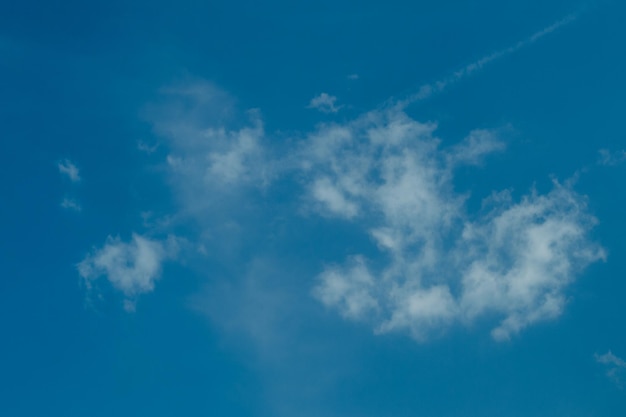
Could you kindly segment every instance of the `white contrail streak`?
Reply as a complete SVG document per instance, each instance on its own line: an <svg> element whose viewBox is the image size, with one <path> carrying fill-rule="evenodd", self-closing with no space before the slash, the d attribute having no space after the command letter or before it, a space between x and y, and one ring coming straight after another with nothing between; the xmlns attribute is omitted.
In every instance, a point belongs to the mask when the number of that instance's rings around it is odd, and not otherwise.
<svg viewBox="0 0 626 417"><path fill-rule="evenodd" d="M410 95L406 99L399 100L392 104L394 107L402 109L413 103L426 99L436 94L441 92L451 85L460 81L492 62L516 52L521 49L534 43L547 35L568 24L574 21L579 16L576 14L571 14L564 18L507 48L494 52L479 59L469 64L447 77L432 83L425 84L418 88L417 92Z"/></svg>

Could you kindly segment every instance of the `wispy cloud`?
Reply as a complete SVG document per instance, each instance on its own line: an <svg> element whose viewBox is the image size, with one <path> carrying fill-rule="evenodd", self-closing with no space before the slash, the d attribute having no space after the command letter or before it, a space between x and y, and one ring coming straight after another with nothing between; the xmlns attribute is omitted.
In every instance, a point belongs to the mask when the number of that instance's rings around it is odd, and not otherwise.
<svg viewBox="0 0 626 417"><path fill-rule="evenodd" d="M78 201L72 198L66 197L62 200L62 201L60 205L62 208L78 212L82 211L82 207Z"/></svg>
<svg viewBox="0 0 626 417"><path fill-rule="evenodd" d="M562 19L507 48L496 51L477 60L456 71L449 76L441 79L432 83L425 84L418 88L416 92L403 99L397 100L391 100L391 104L400 108L404 108L411 104L428 98L434 95L442 92L446 89L485 67L487 65L497 60L512 54L525 47L529 46L562 27L575 21L579 15L571 14Z"/></svg>
<svg viewBox="0 0 626 417"><path fill-rule="evenodd" d="M167 163L176 180L180 180L182 188L187 189L193 194L190 198L196 199L198 195L206 195L207 190L216 187L232 187L237 185L250 184L258 185L267 181L269 164L265 164L264 128L258 111L252 110L246 112L247 119L245 123L231 121L230 113L235 113L234 100L229 94L206 81L194 80L187 83L163 90L163 102L153 106L148 117L154 124L155 132L164 139L169 148Z"/></svg>
<svg viewBox="0 0 626 417"><path fill-rule="evenodd" d="M614 166L626 161L626 151L622 150L613 152L607 149L600 149L598 152L598 164L606 166Z"/></svg>
<svg viewBox="0 0 626 417"><path fill-rule="evenodd" d="M609 350L608 352L602 355L594 354L594 357L597 362L606 366L608 370L607 371L607 376L613 381L621 388L622 386L621 380L621 376L626 370L626 362L621 358L616 356Z"/></svg>
<svg viewBox="0 0 626 417"><path fill-rule="evenodd" d="M66 158L57 164L60 173L68 178L73 182L79 182L81 179L80 175L79 170L75 164Z"/></svg>
<svg viewBox="0 0 626 417"><path fill-rule="evenodd" d="M324 113L337 113L343 106L336 106L337 98L338 97L330 95L326 93L322 93L314 98L309 102L308 108L316 109Z"/></svg>
<svg viewBox="0 0 626 417"><path fill-rule="evenodd" d="M159 143L154 143L156 144L150 145L143 141L138 141L137 145L137 149L147 154L151 154L155 152L158 148L159 147Z"/></svg>

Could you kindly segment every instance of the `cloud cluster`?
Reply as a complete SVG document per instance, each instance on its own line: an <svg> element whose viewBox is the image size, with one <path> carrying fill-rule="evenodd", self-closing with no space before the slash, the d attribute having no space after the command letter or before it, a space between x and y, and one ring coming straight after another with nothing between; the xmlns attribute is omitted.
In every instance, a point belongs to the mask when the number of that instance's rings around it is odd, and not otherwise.
<svg viewBox="0 0 626 417"><path fill-rule="evenodd" d="M349 320L371 323L376 333L407 332L421 341L456 324L471 324L484 317L496 321L491 333L495 340L506 340L531 324L559 317L567 301L567 288L588 265L605 257L604 251L588 237L597 220L587 210L585 198L570 188L555 181L552 190L544 195L533 190L516 201L508 190L488 194L479 212L467 212L467 195L454 190L455 176L460 167L481 166L488 156L506 150L501 130L473 130L460 142L446 147L436 135L437 123L416 121L397 107L369 112L349 122L324 124L281 147L272 146L257 110L248 112L247 123L238 123L232 97L209 83L199 81L163 90L164 101L150 111L155 131L166 142L169 152L167 163L171 184L180 201L180 215L200 225L199 237L212 234L236 217L237 207L258 202L271 206L259 192L251 199L251 190L269 187L278 179L287 179L303 188L291 191L294 202L302 202L307 212L356 224L379 249L377 257L353 252L343 263L326 266L318 276L312 292L317 299ZM129 244L110 238L106 245L81 263L80 272L87 281L106 274L113 285L130 298L151 291L167 253L162 243L135 236ZM234 238L231 232L216 240L222 247ZM271 224L272 218L258 220Z"/></svg>
<svg viewBox="0 0 626 417"><path fill-rule="evenodd" d="M465 209L465 196L455 192L453 185L455 169L462 165L478 165L487 155L505 149L496 131L482 130L473 131L459 144L441 150L439 139L434 136L436 124L417 122L399 110L384 112L372 112L347 125L327 125L310 135L301 168L306 173L309 201L321 214L360 223L386 259L384 266L357 253L341 265L328 266L320 275L314 294L322 302L348 319L372 322L377 332L408 331L417 339L424 339L454 323L470 323L482 316L493 315L501 319L491 333L496 340L504 340L531 324L560 316L566 302L566 288L588 264L604 258L604 250L589 240L588 233L596 221L587 211L584 198L568 187L555 182L553 190L544 196L533 191L515 203L508 191L495 193L484 201L482 213L469 214Z"/></svg>
<svg viewBox="0 0 626 417"><path fill-rule="evenodd" d="M155 282L160 277L163 261L175 258L178 251L178 245L176 239L172 237L163 242L134 234L129 242L124 242L118 237L108 237L104 245L96 249L77 265L78 272L83 279L88 289L92 289L94 281L103 276L107 278L114 288L122 292L126 298L125 303L125 308L130 311L134 310L137 296L153 291Z"/></svg>

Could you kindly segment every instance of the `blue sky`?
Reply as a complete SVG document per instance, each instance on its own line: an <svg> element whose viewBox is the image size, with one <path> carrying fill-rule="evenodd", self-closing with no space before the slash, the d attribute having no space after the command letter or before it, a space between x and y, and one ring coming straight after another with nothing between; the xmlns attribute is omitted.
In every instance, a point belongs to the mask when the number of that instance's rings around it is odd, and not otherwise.
<svg viewBox="0 0 626 417"><path fill-rule="evenodd" d="M626 153L623 114L626 104L625 4L615 1L527 1L351 2L183 2L0 2L0 139L2 214L0 301L0 414L10 416L271 416L284 417L525 416L621 416L626 408L625 258L623 252Z"/></svg>

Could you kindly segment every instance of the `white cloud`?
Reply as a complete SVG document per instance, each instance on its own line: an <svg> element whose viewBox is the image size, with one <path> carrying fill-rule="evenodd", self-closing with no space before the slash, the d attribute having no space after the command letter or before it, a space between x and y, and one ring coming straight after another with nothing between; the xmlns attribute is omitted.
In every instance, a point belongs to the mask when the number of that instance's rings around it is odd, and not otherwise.
<svg viewBox="0 0 626 417"><path fill-rule="evenodd" d="M82 211L82 207L78 201L74 199L66 197L62 200L62 201L60 205L62 208L79 212Z"/></svg>
<svg viewBox="0 0 626 417"><path fill-rule="evenodd" d="M266 188L275 178L290 179L303 186L305 211L354 223L378 246L381 256L369 258L361 254L351 254L343 264L328 265L320 274L312 294L326 306L339 312L345 319L371 323L376 333L407 332L421 341L456 324L471 324L484 317L498 320L490 332L495 340L506 340L532 324L557 318L565 309L567 288L589 264L605 258L603 250L588 237L596 221L587 211L585 198L568 186L555 182L552 191L542 195L533 190L516 201L507 190L484 198L482 211L468 214L465 203L469 195L458 193L454 188L456 168L481 165L487 157L505 149L502 130L473 130L459 143L445 147L436 135L437 123L415 121L397 107L366 113L352 122L322 124L293 147L285 146L281 155L271 152L259 113L250 111L247 124L232 122L234 99L211 85L200 83L166 90L166 100L152 115L156 132L166 139L169 147L168 164L173 188L180 197L182 218L192 219L199 227L199 247L207 248L210 239L220 252L237 239L249 240L254 227L247 216L237 217L242 208L265 203L262 194L252 190ZM258 217L258 221L272 223L272 219Z"/></svg>
<svg viewBox="0 0 626 417"><path fill-rule="evenodd" d="M417 339L424 339L456 322L469 323L485 315L500 317L500 323L491 331L495 340L505 340L529 325L557 317L562 313L566 300L565 289L588 264L604 258L604 251L588 239L587 233L597 221L587 213L585 199L566 186L555 183L551 193L540 195L534 191L515 203L507 192L496 194L485 200L483 213L469 216L465 209L465 196L456 193L453 186L454 170L458 165L479 164L486 155L505 149L497 131L482 130L472 131L460 144L441 149L440 140L433 135L437 125L417 122L400 111L372 112L347 125L326 125L310 136L302 157L302 168L310 180L307 184L309 199L317 204L321 214L334 216L363 224L371 238L389 259L387 265L379 269L370 268L366 259L359 255L347 261L346 266L330 266L321 273L314 295L348 319L371 321L377 332L408 331Z"/></svg>
<svg viewBox="0 0 626 417"><path fill-rule="evenodd" d="M609 350L607 353L602 355L594 354L594 357L598 363L605 365L608 369L607 372L607 376L612 380L621 388L621 380L620 375L626 371L626 362L621 358L616 356Z"/></svg>
<svg viewBox="0 0 626 417"><path fill-rule="evenodd" d="M354 73L349 75L346 77L350 80L358 80L360 78L359 74Z"/></svg>
<svg viewBox="0 0 626 417"><path fill-rule="evenodd" d="M586 234L596 221L587 213L584 198L574 193L571 189L555 183L552 191L544 196L533 191L516 204L507 196L496 200L491 211L478 221L465 223L460 250L469 255L462 260L465 266L461 280L463 289L459 301L465 318L471 319L485 312L494 312L505 317L491 333L496 340L504 340L532 323L558 317L562 313L566 300L565 289L586 265L606 257L603 250L590 242Z"/></svg>
<svg viewBox="0 0 626 417"><path fill-rule="evenodd" d="M81 179L79 172L79 170L76 165L67 159L65 159L57 164L60 173L66 176L73 182L79 182Z"/></svg>
<svg viewBox="0 0 626 417"><path fill-rule="evenodd" d="M105 276L114 288L122 292L126 298L124 307L129 311L134 310L134 302L139 295L153 291L156 280L160 277L163 262L168 259L172 259L177 255L178 245L176 238L171 237L164 241L153 240L133 233L131 241L125 242L118 237L108 237L104 245L100 248L96 249L77 265L78 272L85 282L88 289L92 289L94 281L101 277Z"/></svg>
<svg viewBox="0 0 626 417"><path fill-rule="evenodd" d="M337 97L328 94L324 92L319 95L311 99L308 108L316 109L324 113L337 113L343 106L336 106Z"/></svg>

